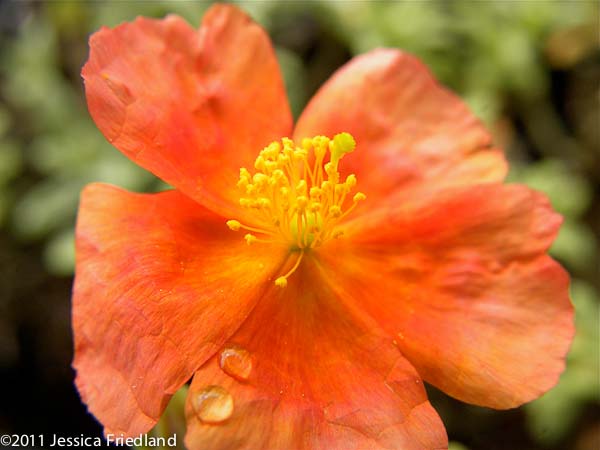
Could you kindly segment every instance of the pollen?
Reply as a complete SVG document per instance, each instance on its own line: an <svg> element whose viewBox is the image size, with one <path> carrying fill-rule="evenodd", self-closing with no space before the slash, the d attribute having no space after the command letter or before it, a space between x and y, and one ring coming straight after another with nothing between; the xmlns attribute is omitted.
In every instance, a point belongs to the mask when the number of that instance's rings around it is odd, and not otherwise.
<svg viewBox="0 0 600 450"><path fill-rule="evenodd" d="M244 236L248 245L270 242L281 242L288 245L298 255L296 262L288 273L276 279L275 284L283 288L287 286L287 279L297 268L306 252L320 246L329 239L342 237L343 232L336 227L366 196L361 192L352 193L357 184L357 177L352 173L342 180L339 170L340 160L356 148L355 139L348 133L340 133L332 139L324 136L303 139L299 146L289 138L273 142L262 150L254 162L253 173L246 168L241 168L237 186L240 192L240 205L252 211L259 226L251 227L234 220L227 221L227 226L234 231L244 230L252 232Z"/></svg>

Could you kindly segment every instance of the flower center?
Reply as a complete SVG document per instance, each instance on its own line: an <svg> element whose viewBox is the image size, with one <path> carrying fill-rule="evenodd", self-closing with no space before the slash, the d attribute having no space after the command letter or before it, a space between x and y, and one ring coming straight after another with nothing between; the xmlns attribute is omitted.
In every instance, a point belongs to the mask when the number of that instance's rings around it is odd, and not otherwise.
<svg viewBox="0 0 600 450"><path fill-rule="evenodd" d="M298 253L297 261L286 275L277 278L275 284L281 287L287 286L287 278L297 269L305 252L321 245L329 239L340 237L343 233L335 226L356 207L357 203L365 199L365 195L360 192L354 194L350 203L349 195L357 183L356 175L350 174L341 182L338 166L344 155L353 151L356 145L353 137L348 133L339 133L332 139L322 136L303 139L300 147L288 138L273 142L263 149L255 160L254 167L256 171L253 175L245 168L240 168L240 178L237 185L241 192L240 205L253 211L261 225L260 227L249 227L236 220L227 221L228 227L235 231L242 229L252 232L244 235L248 245L259 242L280 242L289 244L292 250Z"/></svg>

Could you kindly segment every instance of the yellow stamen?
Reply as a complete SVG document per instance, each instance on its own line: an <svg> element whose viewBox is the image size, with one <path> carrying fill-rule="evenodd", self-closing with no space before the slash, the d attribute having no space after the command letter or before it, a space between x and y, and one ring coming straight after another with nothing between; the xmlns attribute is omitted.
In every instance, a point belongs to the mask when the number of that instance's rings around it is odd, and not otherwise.
<svg viewBox="0 0 600 450"><path fill-rule="evenodd" d="M279 277L275 280L275 284L278 286L283 288L287 286L287 279L290 276L297 270L304 255L304 251L301 251L299 256L296 262L292 268L284 275Z"/></svg>
<svg viewBox="0 0 600 450"><path fill-rule="evenodd" d="M241 192L240 205L252 211L260 225L253 227L247 226L236 220L227 220L227 226L234 231L242 229L250 231L244 238L249 245L259 242L276 242L287 243L293 251L300 251L300 255L291 271L275 280L276 286L285 287L289 276L297 269L305 252L320 246L329 239L342 237L343 231L336 229L340 221L354 210L358 203L367 197L360 191L353 195L351 204L348 199L357 184L357 177L352 173L341 182L338 167L342 158L356 148L355 139L348 133L340 133L332 139L322 136L303 139L300 148L288 137L272 143L260 152L254 163L255 174L242 167L237 185ZM256 236L261 234L273 237L267 241Z"/></svg>

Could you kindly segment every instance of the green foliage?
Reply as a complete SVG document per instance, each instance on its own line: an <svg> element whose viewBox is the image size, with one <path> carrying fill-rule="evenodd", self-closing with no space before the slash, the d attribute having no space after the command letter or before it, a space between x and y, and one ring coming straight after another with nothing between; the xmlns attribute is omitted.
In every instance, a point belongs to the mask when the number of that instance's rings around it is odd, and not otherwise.
<svg viewBox="0 0 600 450"><path fill-rule="evenodd" d="M571 293L576 312L576 335L567 362L567 369L563 374L558 385L539 399L525 406L528 417L528 422L532 436L541 442L547 444L553 444L563 439L573 426L585 405L594 403L600 406L600 387L598 378L600 373L600 354L598 347L600 340L600 299L592 286L580 280L574 280L572 286Z"/></svg>
<svg viewBox="0 0 600 450"><path fill-rule="evenodd" d="M546 193L549 197L555 210L569 218L578 219L588 210L591 205L593 193L592 187L587 180L568 168L564 162L554 159L546 159L535 164L531 164L525 167L515 167L512 172L518 180L533 188Z"/></svg>
<svg viewBox="0 0 600 450"><path fill-rule="evenodd" d="M511 94L529 98L541 96L546 92L548 84L547 72L541 62L544 38L556 29L588 21L598 9L592 2L506 2L501 0L481 2L466 0L448 1L435 0L424 2L411 1L399 2L331 2L337 13L337 20L328 22L335 24L339 33L346 38L355 53L361 53L376 47L398 47L417 55L429 65L441 80L469 97L486 98L490 101L488 117L500 112L498 100L492 97Z"/></svg>
<svg viewBox="0 0 600 450"><path fill-rule="evenodd" d="M132 190L147 190L152 188L154 177L128 160L108 144L88 116L82 96L82 86L65 76L64 70L69 68L60 64L63 50L60 45L62 34L71 30L66 5L78 12L82 5L77 3L48 4L50 14L31 18L25 23L18 38L8 43L1 54L0 65L5 82L1 92L17 117L27 117L26 121L14 119L5 112L0 115L0 129L7 129L6 123L12 124L8 137L0 138L0 188L0 220L4 206L5 215L9 215L11 232L22 241L44 241L44 260L49 271L56 274L68 275L72 273L74 260L73 229L79 193L86 184L92 182L113 183ZM18 193L3 181L15 180L20 171L22 178ZM64 28L56 27L52 19L68 24Z"/></svg>
<svg viewBox="0 0 600 450"><path fill-rule="evenodd" d="M156 425L149 433L150 436L168 438L176 434L177 438L176 446L167 448L161 447L157 450L185 450L183 439L185 435L186 426L185 411L185 405L189 389L187 385L183 385L172 397L165 411ZM144 447L139 447L139 450L152 450L152 449Z"/></svg>
<svg viewBox="0 0 600 450"><path fill-rule="evenodd" d="M61 230L50 237L47 244L44 249L43 259L45 264L49 271L55 275L62 276L67 276L72 274L75 263L75 237L72 229L68 228Z"/></svg>
<svg viewBox="0 0 600 450"><path fill-rule="evenodd" d="M10 192L7 187L8 183L15 179L20 174L22 167L22 154L17 141L7 135L8 130L11 123L11 118L7 110L0 106L0 227L8 212L11 201L11 197Z"/></svg>
<svg viewBox="0 0 600 450"><path fill-rule="evenodd" d="M512 167L511 180L521 182L548 195L554 209L565 217L558 236L550 252L571 267L583 273L590 271L598 261L598 243L596 237L590 228L581 219L591 206L593 191L591 184L584 178L579 176L567 167L565 163L555 159L547 159L533 165Z"/></svg>
<svg viewBox="0 0 600 450"><path fill-rule="evenodd" d="M468 447L467 447L460 443L455 441L450 441L449 444L448 450L469 450Z"/></svg>
<svg viewBox="0 0 600 450"><path fill-rule="evenodd" d="M277 48L277 57L280 64L284 80L289 97L290 107L295 118L297 118L301 113L306 101L306 76L303 64L300 58L295 53L283 48Z"/></svg>

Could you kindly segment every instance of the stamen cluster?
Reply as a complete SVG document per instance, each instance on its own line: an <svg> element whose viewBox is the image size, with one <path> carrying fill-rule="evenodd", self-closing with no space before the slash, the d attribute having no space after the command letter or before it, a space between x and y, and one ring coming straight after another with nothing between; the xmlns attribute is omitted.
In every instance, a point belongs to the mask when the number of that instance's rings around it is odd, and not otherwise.
<svg viewBox="0 0 600 450"><path fill-rule="evenodd" d="M353 137L347 133L340 133L332 139L322 136L303 139L300 148L289 137L273 142L263 149L255 160L254 167L256 171L253 175L245 168L240 168L240 177L237 185L241 192L240 205L256 212L262 226L258 228L246 226L235 220L228 221L227 225L233 230L245 229L254 232L246 234L245 238L248 243L282 241L291 245L293 249L302 251L319 246L328 239L341 236L342 232L335 229L336 224L356 207L357 203L365 199L365 195L360 192L354 194L349 205L349 195L357 183L356 175L350 174L341 182L338 168L339 162L345 154L353 151L356 145ZM267 239L257 237L255 233L266 235Z"/></svg>

